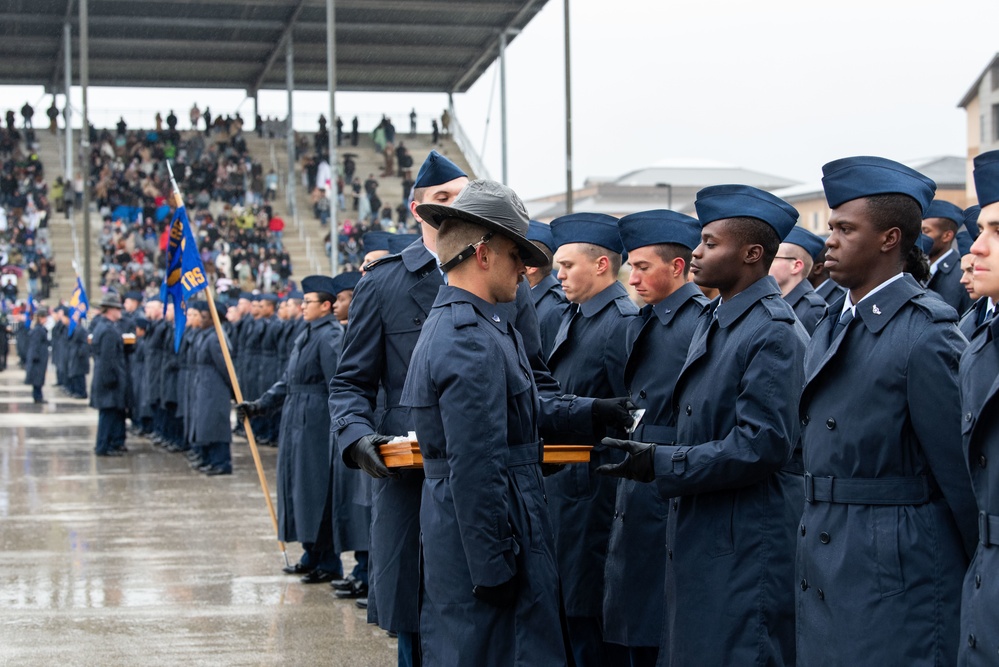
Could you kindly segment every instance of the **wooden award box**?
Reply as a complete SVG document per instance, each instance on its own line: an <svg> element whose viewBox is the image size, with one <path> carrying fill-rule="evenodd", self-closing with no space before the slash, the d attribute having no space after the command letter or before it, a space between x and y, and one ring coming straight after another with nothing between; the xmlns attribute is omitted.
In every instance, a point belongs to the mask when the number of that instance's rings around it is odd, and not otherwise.
<svg viewBox="0 0 999 667"><path fill-rule="evenodd" d="M420 469L424 466L418 443L414 440L408 440L380 445L380 452L387 468ZM568 464L589 463L592 446L588 445L545 444L544 449L543 463L564 465Z"/></svg>

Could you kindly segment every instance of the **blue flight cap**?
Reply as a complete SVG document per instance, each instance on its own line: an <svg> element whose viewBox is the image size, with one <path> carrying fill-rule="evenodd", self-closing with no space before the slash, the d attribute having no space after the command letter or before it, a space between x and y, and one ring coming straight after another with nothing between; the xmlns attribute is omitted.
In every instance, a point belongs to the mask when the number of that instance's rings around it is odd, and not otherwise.
<svg viewBox="0 0 999 667"><path fill-rule="evenodd" d="M255 296L252 292L242 291L239 295L239 299L243 299L251 301L255 301Z"/></svg>
<svg viewBox="0 0 999 667"><path fill-rule="evenodd" d="M125 299L131 299L137 301L141 303L143 300L143 294L138 291L127 291L124 296Z"/></svg>
<svg viewBox="0 0 999 667"><path fill-rule="evenodd" d="M799 246L806 250L813 260L816 260L821 253L826 243L823 238L800 226L795 226L783 241L787 243Z"/></svg>
<svg viewBox="0 0 999 667"><path fill-rule="evenodd" d="M188 310L192 309L197 311L203 313L209 312L209 306L207 301L200 300L198 301L192 301L187 303L186 306Z"/></svg>
<svg viewBox="0 0 999 667"><path fill-rule="evenodd" d="M992 150L974 157L974 178L978 201L979 205L983 207L999 201L999 150Z"/></svg>
<svg viewBox="0 0 999 667"><path fill-rule="evenodd" d="M925 210L923 216L924 220L931 218L942 218L950 220L959 228L964 224L964 211L957 206L947 201L934 199Z"/></svg>
<svg viewBox="0 0 999 667"><path fill-rule="evenodd" d="M528 231L526 236L528 240L540 242L547 247L550 252L554 252L555 248L552 232L550 225L534 220L530 220Z"/></svg>
<svg viewBox="0 0 999 667"><path fill-rule="evenodd" d="M432 150L422 165L418 173L413 188L423 188L443 184L461 177L468 177L458 166L435 150Z"/></svg>
<svg viewBox="0 0 999 667"><path fill-rule="evenodd" d="M914 170L900 163L880 157L859 156L835 160L823 166L823 175L822 183L829 207L834 209L846 202L856 199L881 194L904 194L916 200L924 213L932 200L936 189L935 182Z"/></svg>
<svg viewBox="0 0 999 667"><path fill-rule="evenodd" d="M266 301L274 304L278 303L279 299L278 294L269 293L266 293L259 295L258 300L262 301Z"/></svg>
<svg viewBox="0 0 999 667"><path fill-rule="evenodd" d="M391 254L397 254L401 252L419 238L421 238L421 234L403 233L398 234L389 234L388 243L388 249Z"/></svg>
<svg viewBox="0 0 999 667"><path fill-rule="evenodd" d="M670 210L660 209L635 213L622 217L617 224L624 248L629 251L645 246L668 243L681 245L692 250L700 244L701 227L698 221L692 217Z"/></svg>
<svg viewBox="0 0 999 667"><path fill-rule="evenodd" d="M348 272L344 272L337 275L333 278L334 288L335 291L329 292L334 295L334 296L345 290L352 290L355 288L361 277L361 273L358 271L352 271Z"/></svg>
<svg viewBox="0 0 999 667"><path fill-rule="evenodd" d="M383 231L372 231L364 234L362 238L362 245L365 252L380 251L389 251L389 239L393 234Z"/></svg>
<svg viewBox="0 0 999 667"><path fill-rule="evenodd" d="M974 205L964 210L964 226L973 240L977 239L979 235L978 220L981 209L979 205Z"/></svg>
<svg viewBox="0 0 999 667"><path fill-rule="evenodd" d="M304 296L303 292L294 290L289 292L287 296L288 299L299 300L303 300Z"/></svg>
<svg viewBox="0 0 999 667"><path fill-rule="evenodd" d="M749 217L758 219L773 227L782 242L795 226L798 216L797 210L786 202L770 193L751 186L741 185L716 185L701 189L696 195L695 208L702 227L717 220L742 217Z"/></svg>
<svg viewBox="0 0 999 667"><path fill-rule="evenodd" d="M595 213L574 213L554 219L550 224L550 228L555 246L553 250L570 243L587 243L599 246L617 254L621 254L625 251L618 227L618 219L610 215Z"/></svg>
<svg viewBox="0 0 999 667"><path fill-rule="evenodd" d="M974 240L965 228L961 228L956 235L956 240L959 254L962 258L965 255L970 254L970 250Z"/></svg>
<svg viewBox="0 0 999 667"><path fill-rule="evenodd" d="M335 296L337 292L336 289L336 284L333 277L321 275L312 275L304 277L301 282L302 290L305 294L312 293L326 293Z"/></svg>
<svg viewBox="0 0 999 667"><path fill-rule="evenodd" d="M920 234L916 241L915 245L928 257L932 249L934 243L932 238L924 234Z"/></svg>

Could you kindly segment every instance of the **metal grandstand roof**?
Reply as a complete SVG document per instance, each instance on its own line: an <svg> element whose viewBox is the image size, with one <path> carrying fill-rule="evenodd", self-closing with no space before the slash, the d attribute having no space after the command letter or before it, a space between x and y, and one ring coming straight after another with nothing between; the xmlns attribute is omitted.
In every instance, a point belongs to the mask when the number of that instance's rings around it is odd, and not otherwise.
<svg viewBox="0 0 999 667"><path fill-rule="evenodd" d="M248 89L285 88L285 42L290 32L295 55L294 83L297 90L326 90L326 0L88 0L90 86L144 86ZM440 92L465 92L498 56L500 33L506 29L508 43L540 10L548 0L335 0L338 90ZM78 0L5 0L0 3L0 85L44 85L53 90L61 89L63 76L63 24L68 19L72 23L74 84L78 81Z"/></svg>

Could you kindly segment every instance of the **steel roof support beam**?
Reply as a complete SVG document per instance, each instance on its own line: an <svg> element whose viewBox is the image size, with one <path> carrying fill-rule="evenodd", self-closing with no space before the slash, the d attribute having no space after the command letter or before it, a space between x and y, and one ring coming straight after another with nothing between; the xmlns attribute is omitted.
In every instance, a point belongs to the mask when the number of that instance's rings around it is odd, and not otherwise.
<svg viewBox="0 0 999 667"><path fill-rule="evenodd" d="M291 36L299 17L304 9L307 0L300 0L298 6L294 9L289 18L279 39L265 61L264 65L254 81L249 88L254 94L258 91L269 70L273 66L281 52L287 43L289 51L291 48Z"/></svg>

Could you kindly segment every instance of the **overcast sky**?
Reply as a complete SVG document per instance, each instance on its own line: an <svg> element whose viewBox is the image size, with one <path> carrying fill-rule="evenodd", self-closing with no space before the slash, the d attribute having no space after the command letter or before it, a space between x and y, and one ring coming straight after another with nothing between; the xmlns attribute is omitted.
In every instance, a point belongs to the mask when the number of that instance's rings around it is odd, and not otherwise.
<svg viewBox="0 0 999 667"><path fill-rule="evenodd" d="M872 154L898 159L966 154L966 115L956 105L999 48L999 2L995 0L844 0L822 3L787 0L657 2L653 0L571 0L574 181L577 187L588 177L612 177L665 160L716 160L801 181L818 181L822 163L847 155ZM565 190L563 0L551 0L507 51L509 183L526 199ZM240 106L245 118L253 114L243 91L91 90L90 102L96 122L110 124L122 113L130 125L151 126L155 109L174 107L184 126L192 99L223 114ZM466 95L455 96L459 118L494 178L500 178L499 89L493 65ZM346 120L357 112L367 129L384 110L402 132L409 125L405 116L414 105L427 132L430 118L446 105L446 95L338 94L337 109ZM314 129L316 116L327 106L322 93L299 93L295 95L296 129ZM41 88L4 88L3 107L41 100ZM260 99L262 115L286 115L285 93L265 90Z"/></svg>

